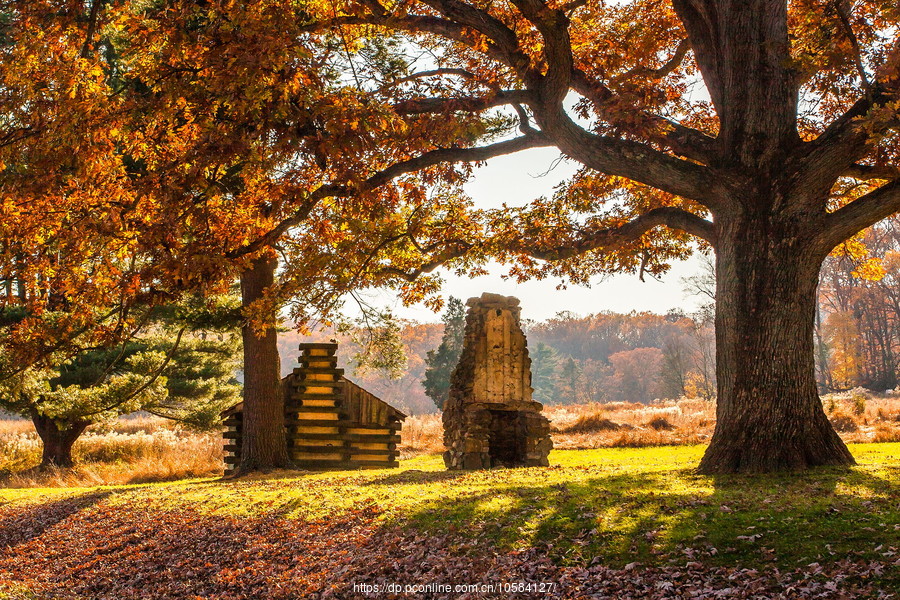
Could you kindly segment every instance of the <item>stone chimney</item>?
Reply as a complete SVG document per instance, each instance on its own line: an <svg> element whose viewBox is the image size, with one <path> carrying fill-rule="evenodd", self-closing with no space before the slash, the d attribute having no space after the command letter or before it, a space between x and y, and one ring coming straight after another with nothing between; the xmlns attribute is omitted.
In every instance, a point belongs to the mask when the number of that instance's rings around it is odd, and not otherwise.
<svg viewBox="0 0 900 600"><path fill-rule="evenodd" d="M547 466L549 450L553 447L549 434L549 421L541 413L542 405L532 400L530 362L526 338L521 328L519 299L485 292L481 297L469 299L464 344L460 360L453 374L448 398L443 414L445 453L445 463L449 469L476 469L500 466Z"/></svg>

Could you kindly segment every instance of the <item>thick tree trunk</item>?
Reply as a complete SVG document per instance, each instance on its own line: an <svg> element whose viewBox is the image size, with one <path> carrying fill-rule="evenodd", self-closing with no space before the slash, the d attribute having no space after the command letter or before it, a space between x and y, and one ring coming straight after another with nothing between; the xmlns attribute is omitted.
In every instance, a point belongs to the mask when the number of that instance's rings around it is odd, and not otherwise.
<svg viewBox="0 0 900 600"><path fill-rule="evenodd" d="M58 421L36 413L32 413L32 421L43 445L42 460L39 468L59 467L68 468L74 465L72 450L74 444L90 423L82 420L66 421Z"/></svg>
<svg viewBox="0 0 900 600"><path fill-rule="evenodd" d="M790 230L793 225L788 219L780 224L764 219L733 219L732 223L726 218L718 223L716 321L718 392L716 430L699 468L702 473L768 472L784 470L798 470L820 465L850 465L855 461L825 415L816 387L813 338L817 280L821 256L804 243L802 234Z"/></svg>
<svg viewBox="0 0 900 600"><path fill-rule="evenodd" d="M242 327L244 369L242 444L240 462L237 471L240 475L251 471L290 467L291 463L287 452L284 419L284 405L280 377L280 365L276 334L277 315L272 315L270 325L260 337L248 322ZM241 275L242 306L246 307L263 296L266 289L273 285L277 261L273 256L256 259L251 267Z"/></svg>

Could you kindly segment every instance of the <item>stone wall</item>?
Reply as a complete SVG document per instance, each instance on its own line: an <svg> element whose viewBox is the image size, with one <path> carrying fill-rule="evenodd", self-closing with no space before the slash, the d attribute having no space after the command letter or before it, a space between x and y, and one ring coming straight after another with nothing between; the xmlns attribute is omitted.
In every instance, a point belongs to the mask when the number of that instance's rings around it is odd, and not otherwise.
<svg viewBox="0 0 900 600"><path fill-rule="evenodd" d="M532 400L530 362L525 335L521 328L519 299L487 293L478 298L469 298L463 351L453 375L448 399L443 412L445 452L445 463L449 469L474 469L498 466L546 466L552 443L549 436L549 422L541 413L542 405Z"/></svg>

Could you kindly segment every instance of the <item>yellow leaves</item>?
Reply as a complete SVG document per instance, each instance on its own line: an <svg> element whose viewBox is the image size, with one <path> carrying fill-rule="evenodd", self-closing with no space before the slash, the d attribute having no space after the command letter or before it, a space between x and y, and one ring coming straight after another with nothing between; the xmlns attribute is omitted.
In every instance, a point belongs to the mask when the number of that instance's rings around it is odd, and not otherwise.
<svg viewBox="0 0 900 600"><path fill-rule="evenodd" d="M870 281L879 281L885 276L886 272L880 259L874 257L866 260L858 266L852 273L853 276L862 279Z"/></svg>
<svg viewBox="0 0 900 600"><path fill-rule="evenodd" d="M842 256L851 260L855 266L852 275L858 278L870 281L879 281L885 276L886 272L881 259L870 255L869 249L865 244L862 238L863 234L857 236L848 240L839 246L832 252L832 256Z"/></svg>
<svg viewBox="0 0 900 600"><path fill-rule="evenodd" d="M824 327L829 346L832 350L831 359L831 368L835 386L841 389L848 389L857 385L860 373L861 358L858 340L859 335L854 317L850 312L836 312L828 315Z"/></svg>

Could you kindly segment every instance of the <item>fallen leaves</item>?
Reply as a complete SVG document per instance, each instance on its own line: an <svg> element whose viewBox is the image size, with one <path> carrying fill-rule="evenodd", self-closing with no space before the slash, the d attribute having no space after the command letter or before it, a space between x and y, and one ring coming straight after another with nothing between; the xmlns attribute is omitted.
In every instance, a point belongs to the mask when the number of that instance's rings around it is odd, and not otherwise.
<svg viewBox="0 0 900 600"><path fill-rule="evenodd" d="M543 546L499 553L489 542L468 539L456 533L428 534L406 527L384 524L373 505L319 519L286 519L276 512L254 517L201 514L186 506L166 511L154 506L150 490L110 500L108 491L24 506L9 504L0 507L0 589L28 589L36 598L145 599L266 599L467 598L661 599L665 598L730 599L771 598L890 598L888 591L879 587L877 579L898 566L894 561L839 560L828 564L813 563L791 571L745 569L710 565L694 560L667 566L654 566L633 562L616 569L596 560L587 566L558 567ZM490 592L405 593L405 585L443 584L484 584ZM515 582L556 584L551 592L501 591L503 585ZM364 593L365 585L395 590L389 593Z"/></svg>

